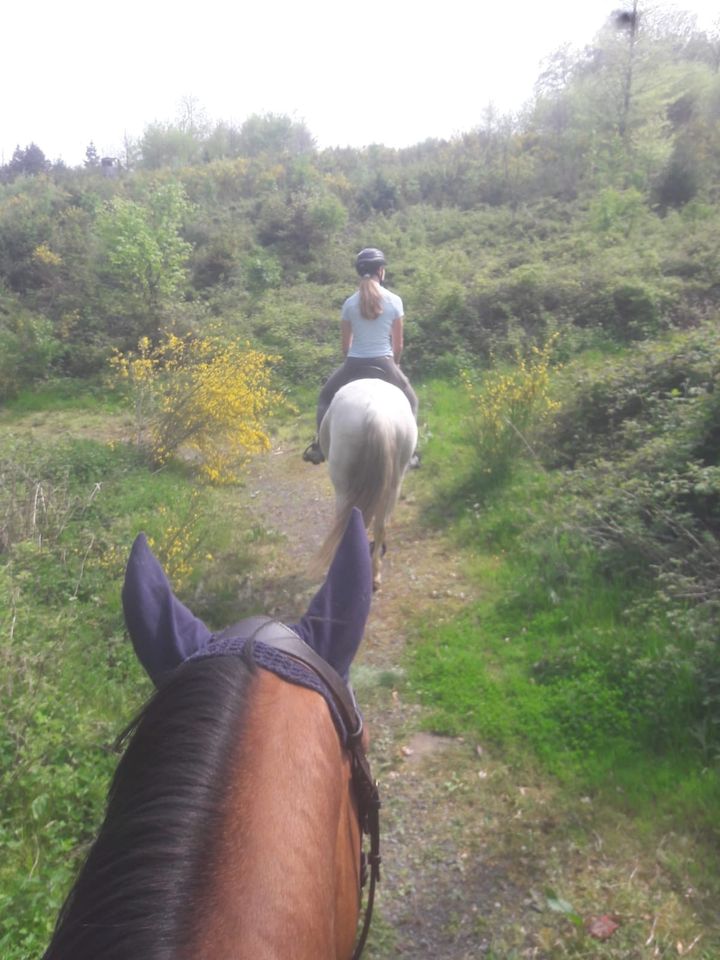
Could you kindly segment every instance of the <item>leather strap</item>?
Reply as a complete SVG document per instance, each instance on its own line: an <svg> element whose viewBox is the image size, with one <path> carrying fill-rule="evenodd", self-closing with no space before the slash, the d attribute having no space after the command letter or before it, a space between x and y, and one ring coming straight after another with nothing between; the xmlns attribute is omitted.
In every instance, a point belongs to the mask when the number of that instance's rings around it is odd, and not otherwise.
<svg viewBox="0 0 720 960"><path fill-rule="evenodd" d="M259 641L289 656L312 669L329 688L342 715L348 734L349 746L361 738L363 730L363 720L350 689L337 672L291 629L281 622L265 616L254 616L224 630L215 636L219 639L235 639L233 632L242 626L242 632L238 638L250 641Z"/></svg>

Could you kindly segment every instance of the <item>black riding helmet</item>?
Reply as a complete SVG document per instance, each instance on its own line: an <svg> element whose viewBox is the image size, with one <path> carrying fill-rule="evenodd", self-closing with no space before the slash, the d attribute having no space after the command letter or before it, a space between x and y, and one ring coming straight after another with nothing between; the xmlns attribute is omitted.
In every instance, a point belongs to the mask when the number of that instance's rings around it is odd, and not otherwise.
<svg viewBox="0 0 720 960"><path fill-rule="evenodd" d="M356 268L361 277L365 274L374 274L382 267L386 265L387 261L382 251L376 248L365 248L358 253L356 260Z"/></svg>

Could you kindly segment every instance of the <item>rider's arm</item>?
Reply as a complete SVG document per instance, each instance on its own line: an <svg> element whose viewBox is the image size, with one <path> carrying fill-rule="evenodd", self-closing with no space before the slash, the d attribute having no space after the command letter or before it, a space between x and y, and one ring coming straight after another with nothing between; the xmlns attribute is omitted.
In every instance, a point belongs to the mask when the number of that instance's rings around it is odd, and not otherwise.
<svg viewBox="0 0 720 960"><path fill-rule="evenodd" d="M403 348L403 326L404 316L398 316L393 322L391 330L391 340L394 360L398 364Z"/></svg>
<svg viewBox="0 0 720 960"><path fill-rule="evenodd" d="M341 322L341 333L342 349L343 355L347 356L349 350L352 342L352 327L350 321L343 318Z"/></svg>

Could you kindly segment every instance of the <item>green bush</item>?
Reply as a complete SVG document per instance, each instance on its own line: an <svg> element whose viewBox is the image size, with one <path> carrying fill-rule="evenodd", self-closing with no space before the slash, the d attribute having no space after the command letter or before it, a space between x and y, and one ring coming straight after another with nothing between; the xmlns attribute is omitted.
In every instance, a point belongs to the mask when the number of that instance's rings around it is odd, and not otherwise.
<svg viewBox="0 0 720 960"><path fill-rule="evenodd" d="M714 829L707 798L720 796L720 647L716 641L720 602L720 522L717 457L718 392L712 388L717 353L709 333L696 330L618 357L593 357L593 368L570 363L564 375L565 404L555 436L564 438L563 457L551 457L545 470L532 458L519 462L487 496L486 481L477 473L476 450L468 441L467 397L454 401L431 384L428 457L453 445L452 467L437 466L436 501L427 507L426 516L454 529L481 564L484 599L441 624L419 624L420 641L411 652L411 681L428 705L433 729L499 743L506 757L530 749L548 769L589 791L621 788L628 804L645 810L648 796L673 818L691 816L697 828ZM609 432L603 416L619 410L617 428ZM680 792L670 786L673 771L688 787ZM543 452L552 452L553 430L548 431ZM629 408L639 382L641 402ZM678 373L687 389L677 394Z"/></svg>
<svg viewBox="0 0 720 960"><path fill-rule="evenodd" d="M593 366L583 362L567 369L564 400L554 419L548 445L557 453L557 463L571 466L588 458L635 451L641 443L660 437L673 438L678 444L678 460L696 454L716 464L719 449L715 389L720 370L720 332L714 320L691 330L639 345L630 352L603 358Z"/></svg>
<svg viewBox="0 0 720 960"><path fill-rule="evenodd" d="M58 352L58 346L53 337L52 325L46 318L30 312L13 301L0 298L0 403L16 396L22 388L31 386L47 377L53 357Z"/></svg>
<svg viewBox="0 0 720 960"><path fill-rule="evenodd" d="M519 357L513 366L508 365L485 372L476 384L468 373L464 377L471 404L468 426L477 457L476 475L479 492L490 490L507 481L516 462L523 457L537 457L532 445L534 437L543 421L551 417L557 406L550 393L550 360L555 338L541 349L533 347L526 357Z"/></svg>
<svg viewBox="0 0 720 960"><path fill-rule="evenodd" d="M621 577L640 587L644 594L631 602L651 629L662 634L670 630L683 637L682 654L677 662L688 682L687 725L702 732L703 750L720 751L720 655L715 626L720 615L720 404L718 390L720 335L715 324L708 324L641 347L628 355L606 360L580 378L567 370L568 383L574 380L550 435L547 449L554 449L554 463L566 468L561 483L564 506L563 515L552 520L554 534L546 527L544 535L555 536L559 530L571 541L592 549L596 570L608 579Z"/></svg>

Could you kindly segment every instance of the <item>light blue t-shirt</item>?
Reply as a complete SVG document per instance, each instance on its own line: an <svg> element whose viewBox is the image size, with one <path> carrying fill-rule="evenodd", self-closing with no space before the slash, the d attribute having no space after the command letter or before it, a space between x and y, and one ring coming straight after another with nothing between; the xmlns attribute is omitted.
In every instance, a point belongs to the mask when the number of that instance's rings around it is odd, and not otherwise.
<svg viewBox="0 0 720 960"><path fill-rule="evenodd" d="M347 356L355 358L372 358L393 356L391 336L392 325L395 319L404 316L403 304L400 297L388 290L383 289L384 310L376 319L368 320L360 314L360 292L358 291L347 299L343 305L341 317L352 325L352 342Z"/></svg>

